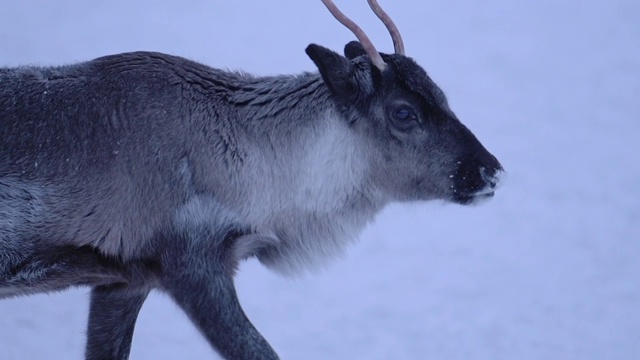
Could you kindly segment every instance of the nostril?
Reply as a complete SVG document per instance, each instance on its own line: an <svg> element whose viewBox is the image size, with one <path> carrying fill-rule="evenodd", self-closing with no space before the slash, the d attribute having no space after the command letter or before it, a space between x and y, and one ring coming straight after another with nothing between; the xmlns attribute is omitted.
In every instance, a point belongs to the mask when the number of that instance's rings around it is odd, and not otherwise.
<svg viewBox="0 0 640 360"><path fill-rule="evenodd" d="M483 181L492 189L497 187L501 181L503 171L501 168L490 172L484 167L480 167L480 174Z"/></svg>
<svg viewBox="0 0 640 360"><path fill-rule="evenodd" d="M480 167L480 174L483 181L492 188L496 186L497 182L492 175L489 175L485 167Z"/></svg>

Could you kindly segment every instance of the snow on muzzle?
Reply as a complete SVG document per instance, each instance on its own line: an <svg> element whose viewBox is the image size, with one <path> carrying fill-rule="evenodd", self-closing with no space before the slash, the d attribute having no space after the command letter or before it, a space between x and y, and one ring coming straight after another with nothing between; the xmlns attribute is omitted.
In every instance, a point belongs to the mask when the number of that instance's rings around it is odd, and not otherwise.
<svg viewBox="0 0 640 360"><path fill-rule="evenodd" d="M452 181L451 188L451 201L461 204L473 204L492 197L504 176L504 171L501 165L493 155L487 153L480 157L475 156L456 162L457 168L451 177Z"/></svg>

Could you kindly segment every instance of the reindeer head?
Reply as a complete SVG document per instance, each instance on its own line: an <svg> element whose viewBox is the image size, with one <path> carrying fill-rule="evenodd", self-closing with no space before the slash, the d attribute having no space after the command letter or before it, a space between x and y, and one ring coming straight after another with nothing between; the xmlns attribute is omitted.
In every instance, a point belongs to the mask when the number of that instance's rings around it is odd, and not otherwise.
<svg viewBox="0 0 640 360"><path fill-rule="evenodd" d="M462 204L467 204L492 196L503 168L497 160L458 119L448 105L445 95L416 62L404 55L404 46L397 28L375 0L368 0L371 7L388 28L394 41L395 54L382 54L377 51L364 32L354 23L340 12L330 0L322 1L337 19L354 32L359 41L347 44L343 56L323 47L312 44L305 50L310 58L314 61L331 93L338 112L350 125L366 146L371 166L370 182L396 201L442 199Z"/></svg>

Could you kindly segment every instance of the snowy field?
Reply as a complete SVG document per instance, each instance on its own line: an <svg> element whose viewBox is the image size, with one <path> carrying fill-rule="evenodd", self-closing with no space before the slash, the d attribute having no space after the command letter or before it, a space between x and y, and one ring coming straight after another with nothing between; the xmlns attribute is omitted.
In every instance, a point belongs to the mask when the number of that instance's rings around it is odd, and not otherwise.
<svg viewBox="0 0 640 360"><path fill-rule="evenodd" d="M640 354L640 2L636 0L584 1L554 0L524 1L496 0L406 1L380 0L403 31L407 50L447 92L453 109L509 171L507 181L493 200L481 206L468 208L437 203L390 207L362 235L359 243L326 269L291 279L278 277L251 260L243 265L237 280L240 298L247 314L284 359L563 359L638 360ZM264 74L292 73L315 69L303 50L312 41L339 51L353 36L333 19L318 0L256 1L136 1L4 0L0 12L0 65L68 63L130 50L153 50L182 55L214 66ZM88 303L88 289L79 290L0 301L0 359L82 359ZM174 304L161 294L153 294L142 309L133 342L132 359L211 359L217 356ZM336 0L370 35L381 51L393 49L385 29L370 12L365 1Z"/></svg>

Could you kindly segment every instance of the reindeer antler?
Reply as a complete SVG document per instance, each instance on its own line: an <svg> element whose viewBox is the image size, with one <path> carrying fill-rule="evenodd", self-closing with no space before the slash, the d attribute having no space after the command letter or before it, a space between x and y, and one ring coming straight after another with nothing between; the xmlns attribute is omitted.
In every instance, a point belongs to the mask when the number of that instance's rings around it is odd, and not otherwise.
<svg viewBox="0 0 640 360"><path fill-rule="evenodd" d="M386 65L381 56L369 38L359 26L340 11L334 3L330 0L321 0L335 18L346 27L353 32L376 67L382 71L385 69Z"/></svg>
<svg viewBox="0 0 640 360"><path fill-rule="evenodd" d="M380 6L376 0L368 0L369 5L378 18L383 22L385 26L388 30L392 38L396 54L405 55L403 40L397 27L390 17Z"/></svg>

